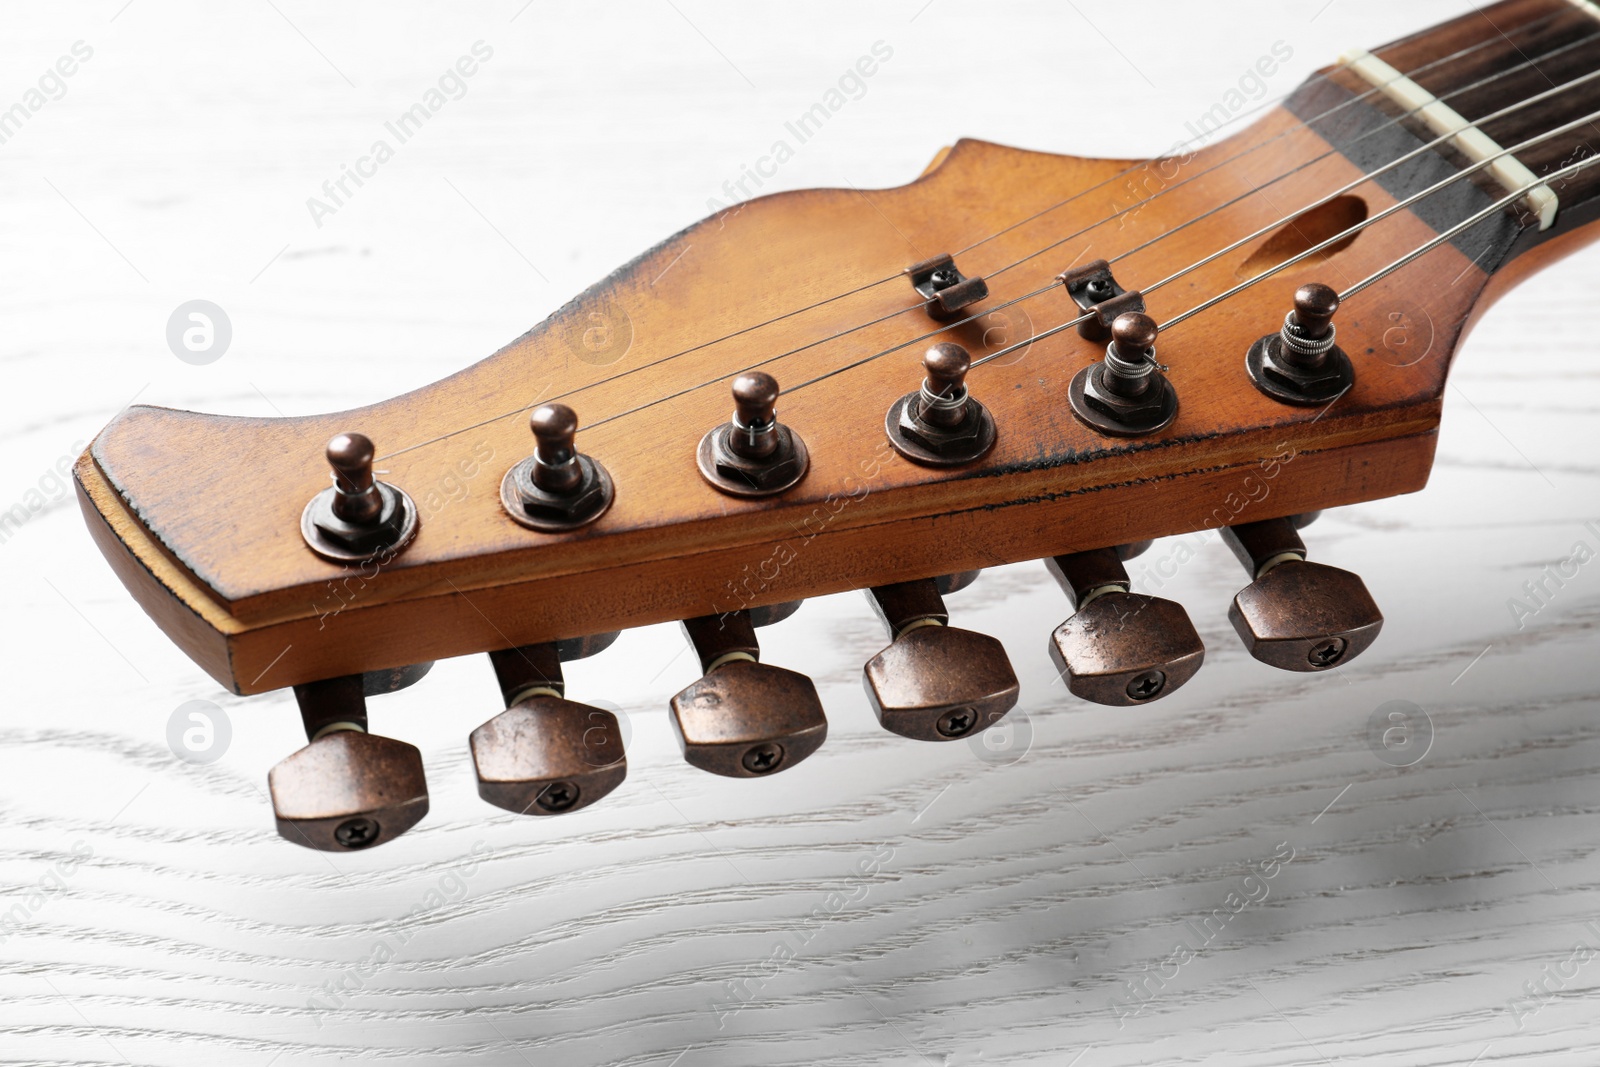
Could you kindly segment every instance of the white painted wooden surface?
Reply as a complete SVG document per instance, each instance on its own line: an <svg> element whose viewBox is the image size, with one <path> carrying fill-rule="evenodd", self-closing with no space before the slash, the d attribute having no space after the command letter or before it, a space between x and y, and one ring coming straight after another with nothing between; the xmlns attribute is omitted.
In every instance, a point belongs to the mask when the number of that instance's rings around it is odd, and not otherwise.
<svg viewBox="0 0 1600 1067"><path fill-rule="evenodd" d="M1304 0L1215 5L819 1L777 10L702 0L625 4L313 5L297 0L217 5L114 1L7 10L0 106L8 106L79 39L94 55L0 150L1 504L45 505L0 546L6 596L0 811L0 1062L312 1065L359 1058L398 1064L1005 1064L1595 1063L1598 962L1573 948L1600 943L1600 728L1596 726L1600 563L1586 566L1519 630L1506 603L1600 518L1595 253L1580 255L1505 301L1474 334L1456 367L1432 486L1425 493L1332 513L1308 531L1316 558L1362 572L1389 619L1380 643L1349 669L1307 679L1274 672L1243 655L1224 616L1241 576L1222 546L1208 541L1161 591L1185 603L1208 644L1208 665L1180 694L1135 713L1069 700L1049 669L1044 640L1067 608L1038 565L1000 568L951 601L960 623L1004 640L1025 684L1011 750L912 744L876 729L858 675L882 638L859 596L819 600L763 636L769 660L812 673L831 713L829 743L806 765L769 781L725 782L680 764L661 710L694 671L672 628L641 630L569 673L573 694L623 707L632 728L629 782L605 804L561 820L515 820L475 798L465 735L498 707L484 658L441 663L423 685L374 704L381 728L425 749L434 809L418 830L371 854L325 857L278 840L263 791L267 768L302 742L288 697L229 698L171 647L109 574L51 468L130 399L251 415L347 408L426 383L488 353L629 256L691 220L880 39L894 57L765 187L899 184L959 134L1075 154L1145 155L1164 149L1278 39L1295 53L1268 88L1280 94L1347 44L1374 45L1449 15L1460 4ZM480 39L494 54L414 140L318 229L304 204ZM1388 700L1412 700L1432 718L1432 749L1415 767L1388 767L1366 745L1368 716ZM167 315L195 297L226 308L235 337L218 363L190 367L166 350ZM231 746L207 767L180 762L166 743L168 717L189 699L214 700L232 723ZM1180 938L1203 949L1178 967L1166 962ZM1072 102L1087 95L1105 111L1091 121Z"/></svg>

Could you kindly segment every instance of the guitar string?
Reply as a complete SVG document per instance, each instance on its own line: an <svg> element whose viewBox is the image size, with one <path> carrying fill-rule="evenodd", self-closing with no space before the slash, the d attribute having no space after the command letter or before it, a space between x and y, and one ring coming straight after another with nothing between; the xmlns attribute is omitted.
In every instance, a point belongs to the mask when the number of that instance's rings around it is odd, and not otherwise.
<svg viewBox="0 0 1600 1067"><path fill-rule="evenodd" d="M1396 81L1404 79L1413 79L1417 76L1428 72L1438 66L1467 56L1486 47L1500 43L1498 38L1490 38L1477 44L1456 51L1406 73L1400 73L1396 77L1373 85L1350 100L1345 101L1326 111L1284 131L1255 147L1264 147L1285 136L1308 128L1348 106L1358 103L1387 88ZM1146 161L1126 169L1095 186L1038 212L991 235L952 255L958 255L977 247L1047 214L1087 193L1092 192L1152 161ZM1332 83L1332 75L1351 66L1348 61L1338 61L1327 74L1320 74L1289 93L1277 98L1273 103L1278 105L1303 89L1319 82ZM1532 32L1569 13L1558 10L1548 15L1513 29L1512 33ZM1263 110L1265 105L1240 114L1218 126L1213 131L1218 130L1247 115ZM1574 46L1589 38L1583 38L1578 41L1540 56L1538 60L1545 60L1554 56L1568 47ZM1221 162L1229 163L1253 152L1256 148L1252 148ZM1181 143L1188 146L1201 138L1194 138ZM1151 197L1151 201L1168 190L1164 189ZM997 274L1009 269L1009 266L993 273ZM1474 11L1467 15L1478 13Z"/></svg>
<svg viewBox="0 0 1600 1067"><path fill-rule="evenodd" d="M1173 230L1119 256L1131 255L1143 248L1215 213L1314 164L1367 138L1396 125L1407 118L1414 117L1433 102L1431 101L1404 112L1343 144L1331 148L1326 152L1303 163L1286 173L1279 175L1223 204L1217 205L1205 213L1187 221ZM1550 60L1569 50L1588 44L1600 37L1600 31L1556 48L1533 59L1527 59L1513 66L1446 93L1435 99L1440 102L1446 101L1489 84L1497 80L1531 68L1536 68L1536 64ZM1070 241L1096 227L1092 226L1062 238L989 275L994 277ZM1503 116L1504 110L1500 113L1478 119L1475 124L1482 124ZM1100 225L1132 210L1140 204L1123 210L1094 226ZM1192 175L1172 188L1204 176L1209 170ZM1523 101L1512 108L1523 106L1533 101ZM1298 132L1296 128L1285 132Z"/></svg>
<svg viewBox="0 0 1600 1067"><path fill-rule="evenodd" d="M1600 155L1591 155L1579 161L1540 177L1488 206L1351 286L1339 294L1339 300L1343 302L1434 248L1471 228L1541 185L1573 175L1588 166L1600 162Z"/></svg>
<svg viewBox="0 0 1600 1067"><path fill-rule="evenodd" d="M1600 118L1600 111L1514 146L1456 172L1447 179L1432 186L1422 192L1408 198L1323 242L1315 248L1277 265L1266 272L1229 291L1229 294L1243 290L1306 258L1315 252L1346 238L1410 205L1456 181L1483 169L1499 158L1525 149L1543 141ZM901 342L884 350L862 358L785 389L784 394L792 394L802 389L879 359L941 332L950 327L945 327L908 341ZM971 370L1026 348L1038 341L1053 336L1089 319L1095 314L1090 311L981 358L971 364ZM686 388L668 396L643 404L589 424L588 428L593 429L604 424L692 392L728 377L732 377L745 371L734 371L717 379ZM1558 86L1554 89L1527 99L1496 113L1494 117L1503 117L1519 107L1543 100L1600 76L1600 72L1594 72ZM1196 266L1214 260L1223 253L1219 252L1164 279L1142 291L1147 293L1180 277ZM1351 183L1350 188L1376 177L1395 166L1405 162L1408 156L1403 157ZM1286 223L1310 208L1303 208L1269 225L1263 232L1268 232ZM1031 294L1027 294L990 311L996 310L1054 289L1057 285L1053 284ZM1159 328L1163 330L1195 312L1191 311L1170 323ZM1434 143L1441 143L1456 134L1447 134L1436 138ZM1235 248L1253 238L1247 238L1242 242L1235 242ZM769 359L753 366L758 367L773 360ZM1206 215L1202 215L1183 225L1188 225ZM1413 156L1423 150L1419 149L1408 155ZM1117 258L1133 254L1129 252L1121 254ZM1220 208L1220 206L1205 214L1209 215ZM1153 241L1139 247L1148 247ZM1327 199L1341 194L1335 193ZM1424 144L1423 149L1431 147Z"/></svg>
<svg viewBox="0 0 1600 1067"><path fill-rule="evenodd" d="M553 402L659 365L666 362L759 329L771 324L891 281L906 277L902 271L893 275L855 288L849 291L742 329L651 362L637 366L606 378L595 381L560 394L546 402ZM1396 79L1378 84L1322 113L1281 132L1268 140L1225 159L1204 171L1190 176L1183 181L1162 189L1127 209L1118 212L1050 246L1050 248L1118 217L1135 207L1141 207L1191 181L1255 151L1283 137L1307 128L1340 110L1359 102L1376 93ZM1153 159L1138 162L1097 184L1036 213L974 243L961 250L963 253L979 246L1080 198L1132 172L1160 160ZM926 301L906 306L855 327L831 335L753 365L752 369L806 350L880 323L901 314L922 309L929 302ZM388 452L377 458L379 462L400 454L422 448L448 438L518 414L528 408L526 404L421 442ZM1011 306L1021 301L1053 290L1056 284L1052 283L1040 289L995 306L988 308L976 315L947 324L939 329L915 339L911 343L924 339ZM1492 44L1497 44L1498 40L1488 40L1457 51L1420 67L1401 77L1411 77L1468 55ZM1567 49L1586 42L1591 38L1584 38L1543 54L1516 67L1456 91L1460 92L1477 87L1496 77L1504 76L1531 64L1545 60ZM1267 101L1257 107L1240 113L1213 128L1209 133L1213 133L1266 108L1282 103L1287 96ZM1348 63L1341 62L1328 72L1319 74L1296 88L1295 93L1320 82L1330 82L1332 74L1347 67ZM1514 33L1531 32L1566 13L1557 12L1517 28ZM1007 270L1049 249L1047 248L991 273L991 277ZM743 372L736 371L702 384L709 385ZM602 421L607 422L632 412L623 412L618 415L609 417ZM1185 145L1191 144L1202 137L1179 143ZM593 428L601 423L589 423L587 428ZM1317 162L1313 159L1301 167ZM670 396L654 403L675 398ZM1362 135L1369 136L1374 130ZM1392 125L1397 119L1385 125ZM1196 217L1191 223L1200 220Z"/></svg>
<svg viewBox="0 0 1600 1067"><path fill-rule="evenodd" d="M1587 115L1488 156L1409 196L1255 276L1176 315L1159 326L1158 333L1163 333L1178 324L1312 256L1413 205L1441 190L1491 165L1498 160L1526 150L1552 138L1600 119L1600 110ZM1062 331L1070 322L1043 332L1028 340L1000 350L973 363L975 367L1025 347L1037 340ZM1533 189L1555 178L1552 173L1526 187ZM1586 81L1600 75L1598 71L1577 80Z"/></svg>

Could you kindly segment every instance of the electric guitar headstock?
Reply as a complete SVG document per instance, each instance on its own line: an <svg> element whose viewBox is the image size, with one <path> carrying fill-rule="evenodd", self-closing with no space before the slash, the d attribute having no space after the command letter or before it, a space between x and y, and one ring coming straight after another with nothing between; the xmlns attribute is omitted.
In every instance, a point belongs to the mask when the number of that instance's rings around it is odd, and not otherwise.
<svg viewBox="0 0 1600 1067"><path fill-rule="evenodd" d="M705 675L669 702L686 761L723 776L766 776L796 765L823 744L828 721L807 677L761 660L756 631L818 595L862 588L885 624L887 646L863 668L868 696L884 728L917 741L949 741L986 728L1016 703L1019 683L999 642L952 625L945 600L989 565L1043 559L1068 599L1049 650L1073 694L1103 704L1138 706L1174 692L1199 669L1205 649L1180 604L1133 591L1124 561L1154 538L1217 527L1245 567L1230 617L1252 656L1279 668L1311 672L1350 662L1377 637L1382 615L1358 576L1309 559L1298 529L1321 509L1420 490L1429 476L1449 361L1474 318L1521 276L1592 238L1597 177L1588 143L1600 114L1600 16L1578 0L1511 0L1371 53L1352 53L1221 141L1146 162L1062 157L963 139L910 185L882 191L816 190L764 196L706 219L639 256L498 353L437 384L357 410L294 419L232 418L136 406L109 424L76 465L80 499L98 546L145 610L212 678L241 695L294 686L310 743L274 769L270 784L280 832L315 849L357 849L394 838L426 814L427 790L417 749L368 731L366 698L416 682L435 659L488 652L506 703L471 734L482 797L535 816L577 810L621 784L627 765L614 717L565 694L561 662L603 652L621 628L681 620Z"/></svg>

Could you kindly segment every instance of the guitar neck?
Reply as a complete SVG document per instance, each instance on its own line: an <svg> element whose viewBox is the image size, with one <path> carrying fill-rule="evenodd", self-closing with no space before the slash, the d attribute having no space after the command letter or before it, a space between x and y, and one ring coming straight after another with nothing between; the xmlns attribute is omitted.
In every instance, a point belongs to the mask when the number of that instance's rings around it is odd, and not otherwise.
<svg viewBox="0 0 1600 1067"><path fill-rule="evenodd" d="M1412 210L1441 233L1520 189L1529 190L1502 211L1452 238L1452 243L1481 268L1492 273L1529 250L1559 237L1569 248L1593 239L1600 206L1600 167L1573 168L1600 150L1600 123L1588 120L1600 112L1600 6L1586 0L1505 0L1369 52L1357 48L1295 93L1286 105L1397 198L1415 195L1442 179L1471 169L1470 177L1419 201ZM1384 165L1426 143L1432 150L1390 170Z"/></svg>

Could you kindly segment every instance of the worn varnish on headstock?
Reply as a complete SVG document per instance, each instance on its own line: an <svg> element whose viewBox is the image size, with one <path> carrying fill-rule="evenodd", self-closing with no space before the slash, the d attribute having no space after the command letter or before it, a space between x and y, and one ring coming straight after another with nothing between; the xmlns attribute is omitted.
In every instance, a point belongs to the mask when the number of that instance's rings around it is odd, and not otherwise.
<svg viewBox="0 0 1600 1067"><path fill-rule="evenodd" d="M1005 652L948 627L938 577L1047 557L1078 611L1051 644L1074 693L1114 703L1140 703L1176 689L1199 665L1202 650L1178 605L1132 594L1120 562L1139 541L1211 527L1232 527L1250 573L1233 621L1260 660L1299 670L1321 669L1354 656L1377 633L1377 610L1354 575L1308 563L1289 516L1420 489L1428 478L1448 363L1474 316L1520 276L1591 238L1597 175L1582 164L1596 131L1580 125L1515 157L1560 198L1550 221L1523 208L1524 193L1429 124L1439 116L1345 65L1326 69L1243 131L1188 154L1143 163L1063 157L963 139L911 185L882 191L818 190L764 196L688 228L610 276L500 352L437 384L355 411L288 419L230 418L132 407L103 430L76 467L81 501L98 545L145 610L215 679L240 694L298 685L316 706L328 683L480 651L542 665L473 740L487 799L549 813L578 807L620 783L624 758L608 744L593 765L569 741L591 709L565 699L558 662L595 651L619 628L684 619L707 676L672 703L690 762L733 776L761 775L796 762L821 744L826 723L804 676L761 663L753 631L808 596L869 588L894 642L864 676L883 725L911 737L942 740L985 726L1017 699ZM1600 20L1571 0L1509 0L1374 53L1501 147L1523 143L1599 109ZM360 783L289 822L318 828L317 847L360 847L393 834L343 823L416 800L374 795L365 757L344 738L336 772ZM1097 259L1107 260L1106 299L1138 298L1114 315L1070 286ZM375 451L341 443L331 490L325 446L339 434L363 434ZM366 729L359 685L334 733ZM1541 73L1575 87L1520 111L1516 105L1551 86ZM439 487L462 478L471 493L446 503ZM388 522L381 536L339 522Z"/></svg>

